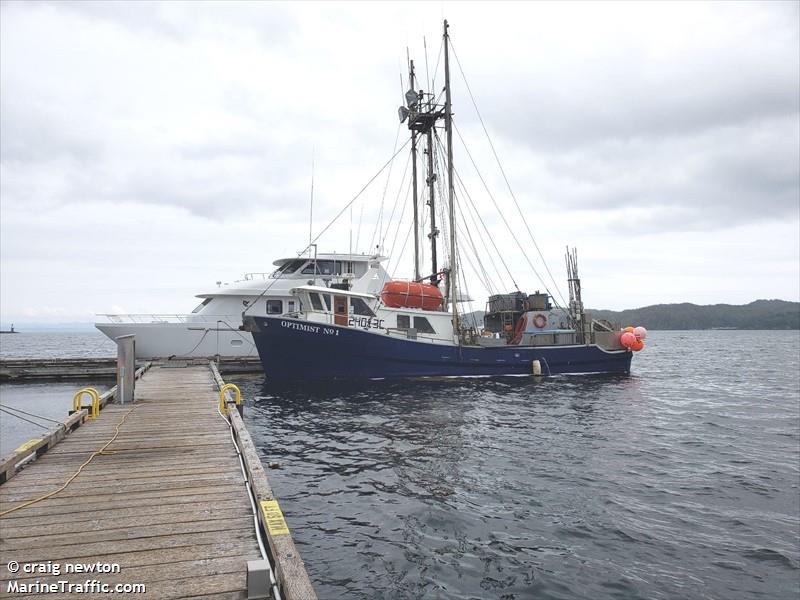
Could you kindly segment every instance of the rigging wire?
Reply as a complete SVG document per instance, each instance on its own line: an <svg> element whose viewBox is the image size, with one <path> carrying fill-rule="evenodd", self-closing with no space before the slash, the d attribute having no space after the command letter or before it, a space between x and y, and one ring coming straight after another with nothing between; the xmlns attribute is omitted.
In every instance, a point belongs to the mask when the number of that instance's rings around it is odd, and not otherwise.
<svg viewBox="0 0 800 600"><path fill-rule="evenodd" d="M437 206L439 213L438 215L442 234L444 240L449 240L449 220L446 213L446 197L443 187L443 177L436 177L436 185L440 200ZM437 150L443 147L442 143L435 128L433 129L434 145L434 170L438 173L443 173L444 170L440 164L440 161L446 165L446 161ZM450 246L446 243L442 245L442 254L443 258L448 260L442 262L442 264L453 264L449 256Z"/></svg>
<svg viewBox="0 0 800 600"><path fill-rule="evenodd" d="M441 45L440 43L439 53L438 53L436 65L434 69L433 77L431 81L431 87L429 91L431 93L433 93L435 85L436 76L438 72L440 62L442 55L444 41L443 39Z"/></svg>
<svg viewBox="0 0 800 600"><path fill-rule="evenodd" d="M476 273L490 295L494 295L498 292L495 291L496 288L481 260L479 252L473 238L469 227L464 218L464 213L459 205L459 213L464 224L463 228L459 226L458 230L460 234L460 239L466 239L475 257L477 263L480 268L480 273L476 268Z"/></svg>
<svg viewBox="0 0 800 600"><path fill-rule="evenodd" d="M370 249L372 248L372 244L376 239L375 234L377 230L377 241L380 243L383 235L383 218L384 204L392 173L394 161L393 160L390 164L385 185L381 199L377 222L370 242ZM402 123L399 123L397 129L396 136L393 147L393 153L395 153L399 139Z"/></svg>
<svg viewBox="0 0 800 600"><path fill-rule="evenodd" d="M463 255L466 259L469 265L475 273L476 276L482 285L486 288L490 295L494 294L491 284L486 277L486 273L477 257L477 253L475 253L476 261L481 268L479 270L472 261L472 259L468 253L463 253ZM465 234L465 229L457 224L457 229L460 234L469 236L468 232ZM459 252L459 261L461 261L462 253ZM472 240L470 238L468 243L473 244ZM475 252L474 245L471 249Z"/></svg>
<svg viewBox="0 0 800 600"><path fill-rule="evenodd" d="M461 281L460 287L463 291L464 297L469 298L466 302L469 311L466 316L460 311L462 318L469 316L476 331L478 330L477 316L476 316L472 298L467 285L466 277L460 269L457 275ZM457 249L457 254L459 258L459 262L461 262L461 252ZM468 255L465 255L468 261L469 261Z"/></svg>
<svg viewBox="0 0 800 600"><path fill-rule="evenodd" d="M454 47L451 41L450 46L452 50L472 103L480 122L507 187L530 238L558 294L565 306L567 305L563 295L534 237L531 229L516 197L512 189L508 178L503 168L496 150L481 115L474 97Z"/></svg>
<svg viewBox="0 0 800 600"><path fill-rule="evenodd" d="M47 426L12 412L4 407L0 407L0 412L1 412L17 417L17 418L42 428L46 430L51 429Z"/></svg>
<svg viewBox="0 0 800 600"><path fill-rule="evenodd" d="M413 229L413 221L409 226L403 245L398 256L402 256L404 252L410 238L410 235ZM396 272L399 267L400 261L398 258L398 261L391 273L390 277L394 278ZM389 270L387 267L387 271Z"/></svg>
<svg viewBox="0 0 800 600"><path fill-rule="evenodd" d="M558 302L550 291L544 279L539 273L522 245L518 239L500 208L496 200L489 189L487 184L476 163L465 143L459 129L454 122L454 128L474 168L486 191L493 203L498 213L514 241L527 262L548 293L553 299L554 303L558 306Z"/></svg>
<svg viewBox="0 0 800 600"><path fill-rule="evenodd" d="M420 230L422 237L426 236L427 226L429 215L429 211L422 209L421 211L422 217L420 224ZM425 264L426 260L426 256L427 244L421 243L419 247L419 257L420 265ZM424 205L425 195L427 191L427 186L424 187L425 191L421 197L421 201L422 199Z"/></svg>
<svg viewBox="0 0 800 600"><path fill-rule="evenodd" d="M319 233L306 248L304 248L297 254L300 256L314 244L348 209L363 193L372 183L394 160L405 148L410 142L410 138L403 145L378 171L340 211L335 216ZM252 303L246 307L242 314L245 315L251 307L255 305L269 290L278 280L277 278L272 280Z"/></svg>
<svg viewBox="0 0 800 600"><path fill-rule="evenodd" d="M385 246L391 224L393 221L397 206L401 196L408 172L411 161L411 153L409 153L408 157L397 193L388 222L387 226L383 236L379 241L379 243ZM407 196L410 192L412 181L409 179ZM405 202L403 208L403 213L405 210ZM408 199L406 195L406 203Z"/></svg>
<svg viewBox="0 0 800 600"><path fill-rule="evenodd" d="M498 280L502 282L503 278L495 262L492 254L486 242L487 237L493 245L514 286L516 287L516 283L511 275L496 246L492 237L488 232L488 228L483 221L465 187L457 171L453 170L456 176L456 181L459 191L464 193L464 196L467 200L466 209L466 213L470 218L472 226L478 231L480 230L476 222L480 222L483 229L486 233L486 236L480 235L477 236L481 243L487 257ZM502 293L502 286L494 284L497 293ZM466 219L463 219L468 232L469 232L469 224L466 223Z"/></svg>
<svg viewBox="0 0 800 600"><path fill-rule="evenodd" d="M403 205L395 230L395 234L393 239L391 249L389 253L390 260L391 262L391 257L395 256L394 251L399 235L400 228L403 220L408 203L408 200L411 193L411 180L409 180ZM395 270L397 269L401 261L402 251L396 258ZM398 194L398 199L402 190L401 188ZM411 225L413 228L413 219Z"/></svg>
<svg viewBox="0 0 800 600"><path fill-rule="evenodd" d="M8 411L13 411L42 420L49 421L55 423L64 427L64 423L62 421L50 418L40 415L33 413L28 412L21 409L0 403L0 410L5 409Z"/></svg>
<svg viewBox="0 0 800 600"><path fill-rule="evenodd" d="M464 183L458 170L454 168L454 172L456 181L460 186L463 191L465 196L468 201L468 206L472 208L486 235L492 245L508 276L515 288L519 291L519 287L509 268L497 246L491 233L483 220ZM500 280L502 280L499 270L494 262L491 252L486 248L485 239L481 237L490 259L497 275ZM443 148L440 144L439 149L440 154L444 152Z"/></svg>
<svg viewBox="0 0 800 600"><path fill-rule="evenodd" d="M361 204L359 215L358 226L356 232L356 250L357 252L360 245L360 234L363 218L364 207L364 203Z"/></svg>
<svg viewBox="0 0 800 600"><path fill-rule="evenodd" d="M431 92L432 90L432 83L428 66L428 58L427 45L425 36L423 36L423 42L425 59L426 77L426 82L428 87L428 91Z"/></svg>
<svg viewBox="0 0 800 600"><path fill-rule="evenodd" d="M312 242L316 242L338 219L363 193L369 186L394 160L405 148L410 142L409 138L392 156L380 169L361 189L334 217L317 235ZM302 255L310 246L310 245L297 254L298 256Z"/></svg>

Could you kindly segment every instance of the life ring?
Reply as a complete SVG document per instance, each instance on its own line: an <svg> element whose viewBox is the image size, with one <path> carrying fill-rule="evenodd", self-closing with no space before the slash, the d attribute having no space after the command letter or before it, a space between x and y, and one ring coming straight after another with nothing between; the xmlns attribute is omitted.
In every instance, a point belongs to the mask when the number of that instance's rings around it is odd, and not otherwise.
<svg viewBox="0 0 800 600"><path fill-rule="evenodd" d="M533 319L533 323L536 328L540 329L544 328L547 324L547 319L545 315L541 314L537 314Z"/></svg>

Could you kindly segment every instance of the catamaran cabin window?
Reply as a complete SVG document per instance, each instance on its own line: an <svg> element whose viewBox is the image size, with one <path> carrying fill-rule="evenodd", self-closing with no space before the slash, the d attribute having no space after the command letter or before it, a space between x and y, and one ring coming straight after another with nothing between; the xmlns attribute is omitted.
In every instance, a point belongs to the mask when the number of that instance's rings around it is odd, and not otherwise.
<svg viewBox="0 0 800 600"><path fill-rule="evenodd" d="M352 265L348 262L328 260L319 260L315 262L311 260L303 269L301 273L305 275L340 275L344 273L349 272Z"/></svg>
<svg viewBox="0 0 800 600"><path fill-rule="evenodd" d="M202 308L209 304L212 300L214 298L207 298L202 301L202 303L192 310L192 313L196 313L200 312Z"/></svg>
<svg viewBox="0 0 800 600"><path fill-rule="evenodd" d="M309 262L302 270L302 274L307 275L312 275L316 274L321 275L329 275L333 274L333 261L324 261L320 260L315 262L313 261Z"/></svg>
<svg viewBox="0 0 800 600"><path fill-rule="evenodd" d="M323 306L318 293L312 292L309 294L311 302L313 309L321 311L323 310Z"/></svg>
<svg viewBox="0 0 800 600"><path fill-rule="evenodd" d="M283 311L282 304L282 300L267 300L266 305L267 310L267 314L281 314Z"/></svg>
<svg viewBox="0 0 800 600"><path fill-rule="evenodd" d="M277 273L282 275L289 274L296 272L300 267L306 263L306 259L300 259L298 260L293 260L285 264L277 270Z"/></svg>
<svg viewBox="0 0 800 600"><path fill-rule="evenodd" d="M410 329L410 317L407 315L397 315L397 328L400 329L406 329L404 330Z"/></svg>
<svg viewBox="0 0 800 600"><path fill-rule="evenodd" d="M354 314L363 316L367 316L371 317L375 316L374 312L369 308L364 300L360 298L351 297L350 301Z"/></svg>
<svg viewBox="0 0 800 600"><path fill-rule="evenodd" d="M414 328L420 333L435 333L435 331L429 322L427 318L414 316Z"/></svg>

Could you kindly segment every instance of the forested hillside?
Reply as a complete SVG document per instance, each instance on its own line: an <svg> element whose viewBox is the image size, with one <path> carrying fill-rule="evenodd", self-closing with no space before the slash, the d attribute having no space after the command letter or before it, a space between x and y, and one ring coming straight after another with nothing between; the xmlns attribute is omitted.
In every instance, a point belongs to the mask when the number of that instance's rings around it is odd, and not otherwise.
<svg viewBox="0 0 800 600"><path fill-rule="evenodd" d="M745 305L718 304L714 305L698 305L689 303L673 304L662 304L621 311L594 310L590 311L595 319L605 319L625 325L632 324L641 325L649 329L663 330L729 328L744 329L800 329L800 303L777 300L757 300Z"/></svg>
<svg viewBox="0 0 800 600"><path fill-rule="evenodd" d="M595 310L588 310L595 319L604 319L624 325L641 325L649 329L660 330L708 329L717 328L756 329L800 329L800 303L780 300L757 300L745 305L718 304L714 305L698 305L689 303L671 304L662 304L621 311ZM471 325L475 318L480 326L483 319L483 311L476 311L463 316L463 321Z"/></svg>

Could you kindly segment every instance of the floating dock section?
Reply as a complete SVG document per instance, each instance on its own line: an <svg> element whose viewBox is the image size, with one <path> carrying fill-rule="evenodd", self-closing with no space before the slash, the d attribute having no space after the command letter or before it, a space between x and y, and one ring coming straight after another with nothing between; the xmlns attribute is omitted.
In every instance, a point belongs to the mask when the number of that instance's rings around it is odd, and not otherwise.
<svg viewBox="0 0 800 600"><path fill-rule="evenodd" d="M47 452L34 448L41 440L3 459L4 481L0 486L0 597L42 597L47 586L47 598L108 597L109 592L137 598L175 599L179 598L210 599L281 598L288 600L315 600L316 595L236 405L237 389L229 393L213 364L178 368L154 365L136 382L135 403L105 405L94 420L87 409L78 410L57 437L46 442ZM31 451L41 456L20 470Z"/></svg>
<svg viewBox="0 0 800 600"><path fill-rule="evenodd" d="M117 358L109 357L107 358L6 358L0 359L0 382L18 382L27 381L92 379L97 380L115 378L117 373ZM247 373L261 373L261 365L258 357L220 357L216 364L220 372L224 374ZM160 364L181 366L194 365L207 365L208 359L193 359L159 360Z"/></svg>

